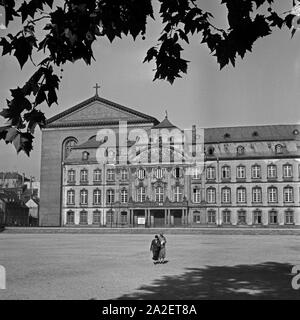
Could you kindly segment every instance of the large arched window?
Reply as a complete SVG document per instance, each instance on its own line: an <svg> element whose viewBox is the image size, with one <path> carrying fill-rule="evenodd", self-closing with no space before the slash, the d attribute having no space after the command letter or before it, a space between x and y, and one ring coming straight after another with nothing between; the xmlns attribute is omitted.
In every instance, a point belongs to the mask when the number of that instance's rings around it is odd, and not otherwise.
<svg viewBox="0 0 300 320"><path fill-rule="evenodd" d="M163 202L164 200L164 191L163 187L159 186L155 188L155 201L158 202Z"/></svg>
<svg viewBox="0 0 300 320"><path fill-rule="evenodd" d="M63 159L66 159L69 155L72 149L77 143L77 139L73 137L69 137L71 138L66 139L63 146Z"/></svg>
<svg viewBox="0 0 300 320"><path fill-rule="evenodd" d="M143 187L139 187L137 190L137 199L136 197L137 202L144 202L146 197L145 189L146 188L142 186Z"/></svg>

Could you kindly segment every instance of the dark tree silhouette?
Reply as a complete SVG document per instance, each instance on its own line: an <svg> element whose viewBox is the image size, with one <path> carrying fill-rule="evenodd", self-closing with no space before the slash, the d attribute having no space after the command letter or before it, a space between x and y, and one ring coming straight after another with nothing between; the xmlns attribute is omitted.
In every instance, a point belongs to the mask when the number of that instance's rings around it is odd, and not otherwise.
<svg viewBox="0 0 300 320"><path fill-rule="evenodd" d="M0 138L7 143L13 143L18 153L22 150L29 154L32 149L32 143L36 126L43 126L46 121L44 114L39 108L42 103L47 103L49 107L56 102L60 79L54 72L54 67L61 67L68 61L74 62L83 59L88 65L94 59L92 45L97 38L106 37L112 42L116 37L131 36L135 39L139 36L146 38L147 19L154 18L151 0L71 0L57 1L59 6L54 6L54 0L29 0L25 1L1 0L1 4L5 6L6 14L6 24L21 18L22 28L15 34L9 34L1 39L2 55L9 54L15 56L22 68L37 51L44 56L38 65L33 64L35 71L29 80L20 88L11 89L11 97L7 102L7 108L3 109L0 115L9 121L7 126L0 128ZM220 5L225 5L228 13L227 17L228 27L224 29L216 26L212 14L201 9L198 0L156 0L161 8L159 12L162 23L162 32L157 44L148 50L144 62L154 61L156 65L154 80L158 79L167 80L172 84L176 78L187 72L188 62L182 56L184 42L188 44L192 34L199 34L199 42L207 46L221 68L231 63L234 67L237 56L244 58L247 51L251 51L256 39L270 35L274 29L286 26L294 34L293 22L298 23L297 11L292 10L296 0L291 1L291 11L278 15L273 6L279 0L222 0ZM43 39L38 39L37 34L43 34Z"/></svg>
<svg viewBox="0 0 300 320"><path fill-rule="evenodd" d="M202 268L187 268L185 273L179 275L165 276L156 280L150 285L145 285L138 288L135 292L118 297L118 300L214 300L218 299L227 300L269 300L273 299L278 300L300 300L299 290L292 289L291 281L294 275L291 272L293 266L288 263L284 263L269 261L263 263L248 265L220 266L206 266Z"/></svg>

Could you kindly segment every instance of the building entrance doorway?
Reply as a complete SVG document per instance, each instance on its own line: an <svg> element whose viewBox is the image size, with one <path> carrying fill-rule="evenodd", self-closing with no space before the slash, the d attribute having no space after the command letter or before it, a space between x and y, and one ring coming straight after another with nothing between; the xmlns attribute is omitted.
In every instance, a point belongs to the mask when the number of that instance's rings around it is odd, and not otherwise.
<svg viewBox="0 0 300 320"><path fill-rule="evenodd" d="M151 210L151 225L154 227L164 227L165 225L165 210L164 210L154 209L156 210Z"/></svg>
<svg viewBox="0 0 300 320"><path fill-rule="evenodd" d="M173 216L174 226L181 226L182 224L182 210L180 209L174 209L176 210L171 210L171 216Z"/></svg>

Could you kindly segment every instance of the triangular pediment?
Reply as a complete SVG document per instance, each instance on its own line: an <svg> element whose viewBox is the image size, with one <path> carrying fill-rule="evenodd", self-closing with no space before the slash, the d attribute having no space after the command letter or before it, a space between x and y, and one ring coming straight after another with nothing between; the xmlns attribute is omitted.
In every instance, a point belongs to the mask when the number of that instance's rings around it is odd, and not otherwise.
<svg viewBox="0 0 300 320"><path fill-rule="evenodd" d="M158 123L157 119L130 108L117 104L97 96L95 96L53 117L47 121L47 127L83 126L104 124L112 124L117 123L120 121L126 121L129 123Z"/></svg>

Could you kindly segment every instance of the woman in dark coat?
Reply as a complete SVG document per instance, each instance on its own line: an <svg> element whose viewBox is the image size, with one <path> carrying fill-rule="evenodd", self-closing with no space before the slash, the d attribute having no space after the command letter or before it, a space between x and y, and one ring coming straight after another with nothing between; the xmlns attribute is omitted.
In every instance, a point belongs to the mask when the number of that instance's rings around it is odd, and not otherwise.
<svg viewBox="0 0 300 320"><path fill-rule="evenodd" d="M167 243L166 239L162 233L161 233L159 237L160 243L159 261L159 263L165 263L166 253L166 241Z"/></svg>
<svg viewBox="0 0 300 320"><path fill-rule="evenodd" d="M150 248L150 252L151 250L153 255L152 259L154 260L154 264L156 264L159 258L160 246L160 241L158 236L156 235L155 234L155 238L152 240Z"/></svg>

